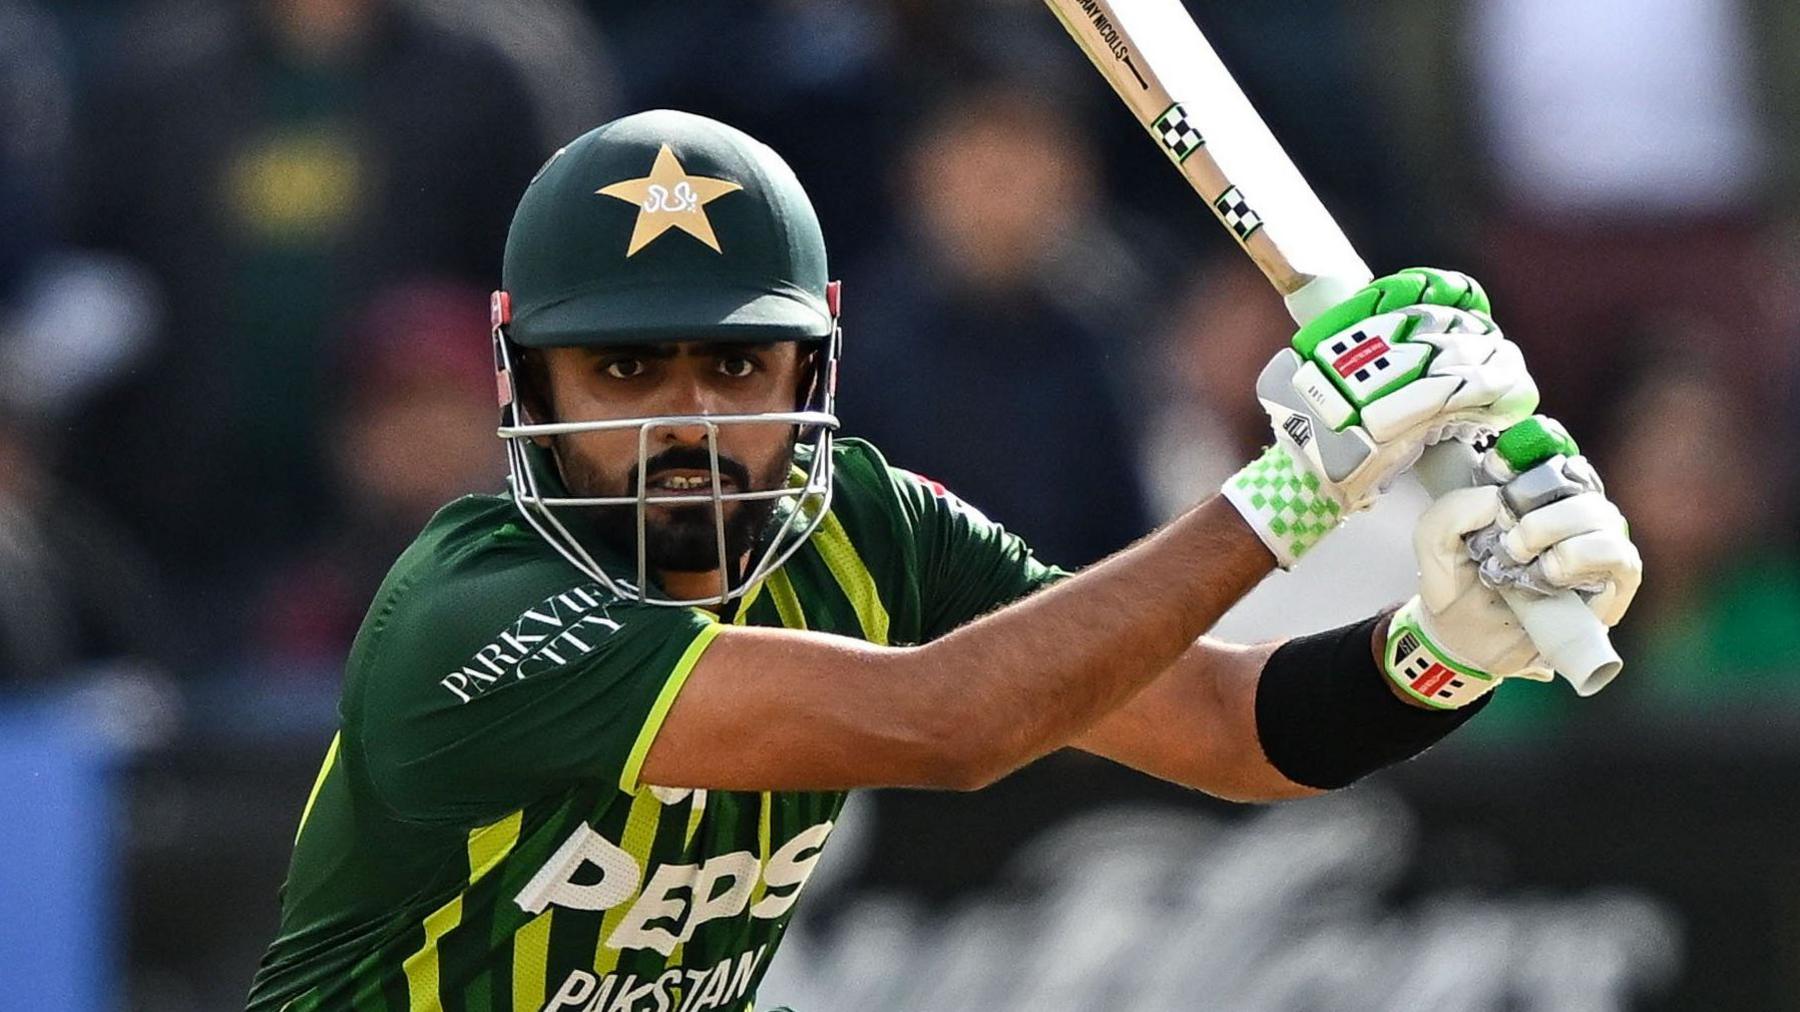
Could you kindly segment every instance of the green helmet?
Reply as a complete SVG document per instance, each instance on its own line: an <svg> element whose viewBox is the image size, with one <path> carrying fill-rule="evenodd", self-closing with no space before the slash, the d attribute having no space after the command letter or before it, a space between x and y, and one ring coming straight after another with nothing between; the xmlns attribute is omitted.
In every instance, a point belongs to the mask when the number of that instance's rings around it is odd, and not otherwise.
<svg viewBox="0 0 1800 1012"><path fill-rule="evenodd" d="M625 117L595 128L554 153L527 187L514 216L505 248L502 289L493 295L493 330L512 494L524 517L570 562L620 595L671 605L722 603L741 594L786 560L811 534L829 506L836 364L840 343L837 284L827 281L825 248L815 211L791 169L773 150L740 131L705 117L658 109ZM699 340L746 343L788 341L817 344L806 394L791 412L748 415L663 416L602 420L534 420L524 413L516 364L521 349L574 345L611 346ZM713 463L712 490L702 495L656 498L656 504L712 503L723 578L718 596L681 601L651 594L643 534L650 431L675 425L705 425ZM638 429L640 482L635 496L577 497L562 489L553 460L532 443L535 437L608 429ZM801 448L790 488L721 493L716 439L719 426L775 423L795 426ZM558 511L627 506L639 510L636 583L606 572ZM723 518L724 502L780 499L741 576L727 550Z"/></svg>
<svg viewBox="0 0 1800 1012"><path fill-rule="evenodd" d="M553 155L527 188L513 219L505 250L502 284L511 301L510 339L524 347L708 338L738 340L823 340L831 335L825 248L816 214L794 173L773 150L734 128L701 116L660 109L625 117L589 131Z"/></svg>

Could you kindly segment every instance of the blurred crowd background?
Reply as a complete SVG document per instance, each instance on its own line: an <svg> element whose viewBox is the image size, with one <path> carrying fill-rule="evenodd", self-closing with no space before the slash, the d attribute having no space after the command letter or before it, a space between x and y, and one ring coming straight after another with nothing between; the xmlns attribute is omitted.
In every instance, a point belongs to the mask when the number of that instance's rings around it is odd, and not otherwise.
<svg viewBox="0 0 1800 1012"><path fill-rule="evenodd" d="M104 860L117 862L94 971L117 1008L230 1008L269 935L291 827L332 725L338 669L370 595L393 558L442 502L502 484L485 316L512 207L535 168L562 142L622 112L671 106L719 117L774 145L813 195L846 301L842 416L898 463L935 476L1066 566L1098 560L1210 491L1266 439L1252 379L1292 327L1274 296L1036 0L0 0L0 713L15 745L61 720L107 743ZM1686 852L1657 833L1695 829L1687 799L1764 798L1800 768L1800 454L1800 6L1778 0L1304 0L1193 3L1198 20L1377 274L1417 263L1462 267L1482 279L1557 414L1598 463L1646 558L1647 584L1618 635L1629 672L1603 696L1579 702L1562 686L1514 686L1454 743L1391 778L1427 838L1481 807L1435 810L1433 799L1538 785L1535 804L1614 812L1646 866L1617 880L1659 906L1692 951L1713 924L1735 925L1759 979L1673 956L1662 984L1627 997L1647 1003L1799 994L1800 873L1776 853L1790 800L1709 823L1729 853ZM1409 593L1404 516L1354 520L1338 561L1276 579L1230 631L1258 636L1326 627L1351 583L1361 611ZM1079 810L1119 789L1092 761L1060 756L997 800L881 794L865 817L885 832L1006 804ZM1768 889L1691 889L1652 867L1659 852L1673 865L1732 865ZM1496 885L1575 889L1592 877L1516 858ZM922 836L938 881L973 847ZM869 859L879 889L902 889L908 855ZM910 965L898 951L859 973L876 979ZM1491 829L1504 852L1530 825ZM948 887L920 902L968 903Z"/></svg>

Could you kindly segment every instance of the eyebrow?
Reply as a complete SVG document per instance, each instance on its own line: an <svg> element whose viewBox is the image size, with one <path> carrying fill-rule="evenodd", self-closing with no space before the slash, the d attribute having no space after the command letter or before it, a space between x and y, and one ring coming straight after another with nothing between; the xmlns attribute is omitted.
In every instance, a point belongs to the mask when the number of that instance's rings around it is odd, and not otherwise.
<svg viewBox="0 0 1800 1012"><path fill-rule="evenodd" d="M591 356L596 357L629 353L652 359L673 359L681 354L675 342L649 345L624 345L590 346L586 349ZM761 345L744 342L683 342L694 344L693 356L703 356L750 352L756 349Z"/></svg>

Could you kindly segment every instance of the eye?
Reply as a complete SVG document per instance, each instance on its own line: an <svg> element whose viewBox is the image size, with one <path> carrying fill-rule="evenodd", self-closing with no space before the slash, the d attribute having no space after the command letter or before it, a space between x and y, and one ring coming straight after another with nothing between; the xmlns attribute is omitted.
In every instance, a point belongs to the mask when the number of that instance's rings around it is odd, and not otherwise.
<svg viewBox="0 0 1800 1012"><path fill-rule="evenodd" d="M645 364L643 360L635 357L620 357L608 361L603 364L604 371L611 377L622 380L636 377L642 375L645 370Z"/></svg>
<svg viewBox="0 0 1800 1012"><path fill-rule="evenodd" d="M718 365L719 372L733 378L746 378L756 371L757 364L753 359L743 356L729 356L720 359Z"/></svg>

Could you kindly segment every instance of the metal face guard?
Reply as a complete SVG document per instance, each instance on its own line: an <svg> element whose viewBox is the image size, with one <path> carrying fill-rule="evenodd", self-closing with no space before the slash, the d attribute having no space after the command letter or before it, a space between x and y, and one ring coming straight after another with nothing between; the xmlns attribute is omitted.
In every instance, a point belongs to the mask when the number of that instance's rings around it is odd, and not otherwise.
<svg viewBox="0 0 1800 1012"><path fill-rule="evenodd" d="M523 415L508 340L496 325L494 340L502 413L497 435L506 443L511 497L526 521L571 564L619 596L651 604L680 607L724 604L741 595L787 561L811 537L829 510L832 492L832 439L839 426L831 384L841 340L837 331L823 346L818 368L825 381L813 384L816 408L759 414L658 416L608 420L529 424ZM527 450L535 437L634 429L638 432L638 479L634 495L598 497L547 494ZM666 506L711 503L719 562L720 584L718 595L691 599L670 598L651 594L646 542L647 510L651 505ZM723 493L718 452L718 432L723 426L785 424L798 428L811 451L808 467L796 467L787 487ZM649 434L658 428L698 425L705 428L712 486L707 494L648 497ZM554 510L634 506L636 521L635 585L608 574ZM736 561L728 557L723 510L725 503L783 499L775 511L779 519L751 552L753 561L734 588L729 580Z"/></svg>

